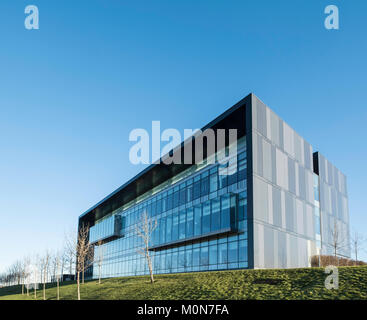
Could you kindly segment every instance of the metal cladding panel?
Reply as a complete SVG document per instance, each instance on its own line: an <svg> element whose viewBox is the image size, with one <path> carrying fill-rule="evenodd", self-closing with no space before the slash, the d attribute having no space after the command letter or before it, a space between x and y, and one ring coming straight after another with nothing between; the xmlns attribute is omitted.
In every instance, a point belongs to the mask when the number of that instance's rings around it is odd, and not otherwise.
<svg viewBox="0 0 367 320"><path fill-rule="evenodd" d="M274 268L305 267L309 266L310 256L316 253L316 238L314 224L314 210L315 202L313 188L313 168L312 147L286 123L281 119L269 108L254 95L252 101L252 116L253 124L251 134L253 141L252 149L253 171L253 212L254 234L254 268Z"/></svg>
<svg viewBox="0 0 367 320"><path fill-rule="evenodd" d="M348 201L346 176L321 154L317 153L316 155L319 168L320 186L320 201L322 233L322 250L324 254L334 254L333 251L334 244L337 243L338 249L336 253L350 258L350 243L349 239L350 235ZM338 233L338 240L333 235ZM335 234L334 229L338 231Z"/></svg>

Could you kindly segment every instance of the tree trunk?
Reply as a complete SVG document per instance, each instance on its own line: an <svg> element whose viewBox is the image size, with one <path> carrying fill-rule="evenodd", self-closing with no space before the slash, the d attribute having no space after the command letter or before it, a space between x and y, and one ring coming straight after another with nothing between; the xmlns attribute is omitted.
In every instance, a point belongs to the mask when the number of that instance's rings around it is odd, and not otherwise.
<svg viewBox="0 0 367 320"><path fill-rule="evenodd" d="M60 300L59 287L59 277L57 277L57 300Z"/></svg>
<svg viewBox="0 0 367 320"><path fill-rule="evenodd" d="M43 283L43 300L46 300L45 284L45 280Z"/></svg>
<svg viewBox="0 0 367 320"><path fill-rule="evenodd" d="M24 281L22 284L22 295L24 295Z"/></svg>
<svg viewBox="0 0 367 320"><path fill-rule="evenodd" d="M80 298L80 272L77 272L77 288L78 300L82 300Z"/></svg>
<svg viewBox="0 0 367 320"><path fill-rule="evenodd" d="M152 284L154 283L154 279L152 266L150 257L148 253L147 254L148 267L149 269L150 275L150 279Z"/></svg>

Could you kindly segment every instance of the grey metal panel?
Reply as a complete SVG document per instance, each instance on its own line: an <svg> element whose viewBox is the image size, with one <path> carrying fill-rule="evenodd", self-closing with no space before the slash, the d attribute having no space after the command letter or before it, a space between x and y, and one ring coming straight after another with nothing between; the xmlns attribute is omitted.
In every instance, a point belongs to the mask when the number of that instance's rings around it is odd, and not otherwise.
<svg viewBox="0 0 367 320"><path fill-rule="evenodd" d="M256 241L264 241L264 257L260 254L255 259L264 259L263 262L255 260L254 265L258 267L284 267L309 266L309 256L316 253L314 181L313 165L314 167L312 146L258 99L254 96L253 113L253 121L257 122L253 126L254 147L254 182L256 186L254 190L254 197L256 204L254 208L254 216L257 224L262 225L259 229L264 234L263 238L255 236L255 244L254 248L262 248ZM321 178L319 187L320 193L320 206L322 237L324 242L324 234L330 231L331 216L335 215L340 222L343 233L347 234L349 219L347 205L345 176L320 155L318 161L319 173ZM268 245L269 239L273 239L273 243ZM325 242L331 237L325 235ZM268 259L273 259L272 263Z"/></svg>
<svg viewBox="0 0 367 320"><path fill-rule="evenodd" d="M281 193L279 189L275 187L273 187L272 190L273 210L273 224L279 227L282 227L282 214L281 197Z"/></svg>
<svg viewBox="0 0 367 320"><path fill-rule="evenodd" d="M262 143L263 161L263 172L262 176L269 181L272 181L272 165L273 161L272 158L271 145L266 140L262 140L263 144Z"/></svg>
<svg viewBox="0 0 367 320"><path fill-rule="evenodd" d="M290 231L295 232L294 223L294 216L295 208L294 197L289 193L285 193L285 203L286 223L286 229Z"/></svg>
<svg viewBox="0 0 367 320"><path fill-rule="evenodd" d="M272 268L274 265L274 243L273 239L274 239L273 229L269 228L265 226L264 229L264 249L265 265L264 263L265 268Z"/></svg>
<svg viewBox="0 0 367 320"><path fill-rule="evenodd" d="M271 139L278 147L282 147L280 141L280 135L279 122L279 118L275 113L271 111L270 114L271 119L270 123L271 129Z"/></svg>
<svg viewBox="0 0 367 320"><path fill-rule="evenodd" d="M295 162L290 158L288 158L288 183L289 191L295 194L296 194L296 181L295 166Z"/></svg>
<svg viewBox="0 0 367 320"><path fill-rule="evenodd" d="M268 188L266 183L260 179L256 177L254 177L254 204L253 202L254 210L254 219L262 221L267 223L269 221L268 214Z"/></svg>
<svg viewBox="0 0 367 320"><path fill-rule="evenodd" d="M349 215L347 202L346 183L346 178L336 167L321 154L317 153L319 166L320 188L320 203L322 226L322 249L324 253L332 254L332 249L333 243L332 234L334 231L335 225L334 221L336 221L336 225L339 232L338 241L344 242L343 248L339 250L338 254L346 256L350 256L349 237Z"/></svg>
<svg viewBox="0 0 367 320"><path fill-rule="evenodd" d="M256 99L256 105L257 123L257 130L266 137L267 135L267 127L266 112L266 108L265 106L260 100Z"/></svg>

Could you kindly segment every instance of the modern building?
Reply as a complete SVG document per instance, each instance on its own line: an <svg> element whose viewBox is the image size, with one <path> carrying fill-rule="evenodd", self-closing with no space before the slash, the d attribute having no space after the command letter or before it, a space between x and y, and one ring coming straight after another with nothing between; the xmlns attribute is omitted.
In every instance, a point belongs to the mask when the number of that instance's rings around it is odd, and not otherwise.
<svg viewBox="0 0 367 320"><path fill-rule="evenodd" d="M141 244L134 227L144 210L157 222L150 247L155 273L168 273L249 268L293 268L310 266L310 258L320 253L329 254L333 252L333 243L337 241L338 255L350 257L349 240L349 222L346 177L321 154L313 151L312 146L254 95L250 94L201 129L237 129L237 170L230 175L218 174L219 164L209 160L217 157L222 150L217 150L213 153L205 152L206 162L194 164L153 164L98 203L79 217L79 226L86 223L91 227L89 241L95 244L95 256L103 252L102 276L107 277L148 274L148 269L145 260L137 251ZM95 264L88 272L89 277L98 277L99 267ZM187 144L187 140L172 151L180 150Z"/></svg>

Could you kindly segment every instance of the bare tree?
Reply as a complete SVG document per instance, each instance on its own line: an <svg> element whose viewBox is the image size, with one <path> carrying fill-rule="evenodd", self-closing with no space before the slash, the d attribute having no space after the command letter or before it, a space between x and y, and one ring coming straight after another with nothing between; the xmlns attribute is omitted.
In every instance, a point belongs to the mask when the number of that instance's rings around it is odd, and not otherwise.
<svg viewBox="0 0 367 320"><path fill-rule="evenodd" d="M24 286L26 282L30 275L30 271L31 259L28 257L24 257L22 261L22 268L21 266L22 274L22 296L24 293ZM29 296L29 285L27 285L27 296Z"/></svg>
<svg viewBox="0 0 367 320"><path fill-rule="evenodd" d="M43 299L46 300L46 284L49 271L49 267L51 260L51 255L49 251L46 251L43 257L41 257L40 262L40 267L42 274L41 278L43 283Z"/></svg>
<svg viewBox="0 0 367 320"><path fill-rule="evenodd" d="M89 242L89 226L84 224L79 227L76 248L76 264L77 282L77 286L78 300L80 300L80 276L82 273L82 283L84 283L84 273L93 262L93 246Z"/></svg>
<svg viewBox="0 0 367 320"><path fill-rule="evenodd" d="M363 249L363 246L366 240L361 234L356 231L355 230L352 234L351 239L351 245L353 252L353 253L355 256L355 265L359 264L358 263L358 256L359 252Z"/></svg>
<svg viewBox="0 0 367 320"><path fill-rule="evenodd" d="M105 251L105 246L104 248L103 243L100 239L97 244L97 250L95 247L95 251L97 251L97 255L96 253L94 262L98 265L99 273L99 282L97 283L101 284L102 267L104 259Z"/></svg>
<svg viewBox="0 0 367 320"><path fill-rule="evenodd" d="M157 220L150 217L145 210L141 215L140 219L136 225L135 230L137 234L142 240L142 244L141 248L138 248L137 251L139 254L143 255L146 260L149 270L151 283L154 283L153 268L152 261L149 250L153 231L157 228Z"/></svg>
<svg viewBox="0 0 367 320"><path fill-rule="evenodd" d="M22 262L19 260L17 260L11 267L11 272L15 281L17 285L19 285L21 284L22 276Z"/></svg>
<svg viewBox="0 0 367 320"><path fill-rule="evenodd" d="M343 249L346 245L346 240L343 235L339 227L338 226L337 221L338 220L334 219L334 222L330 230L331 240L331 246L333 250L335 260L339 261L339 260L337 256L341 249ZM338 266L339 264L339 262L338 261Z"/></svg>
<svg viewBox="0 0 367 320"><path fill-rule="evenodd" d="M67 233L65 233L65 237L64 258L64 264L68 263L69 270L69 274L75 274L75 272L73 272L73 268L76 262L76 257L77 237L77 232L72 230Z"/></svg>
<svg viewBox="0 0 367 320"><path fill-rule="evenodd" d="M62 278L62 273L60 273L61 262L64 256L63 253L57 252L55 255L54 259L55 267L55 271L54 273L56 278L57 286L57 300L60 300L60 285L59 287L60 275Z"/></svg>
<svg viewBox="0 0 367 320"><path fill-rule="evenodd" d="M63 249L59 254L60 273L61 277L61 282L63 278L65 265L67 260L66 258L65 249Z"/></svg>
<svg viewBox="0 0 367 320"><path fill-rule="evenodd" d="M33 260L33 270L34 284L33 282L34 288L34 298L37 299L37 283L39 274L40 258L38 255L36 255Z"/></svg>
<svg viewBox="0 0 367 320"><path fill-rule="evenodd" d="M50 259L51 275L51 282L56 281L56 278L58 270L58 257L59 253L57 252L53 254L52 254Z"/></svg>

